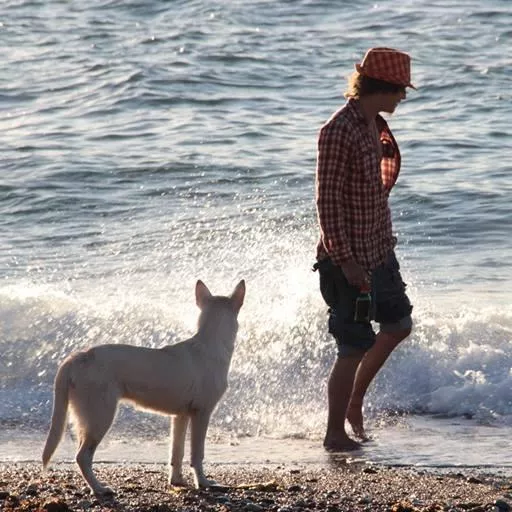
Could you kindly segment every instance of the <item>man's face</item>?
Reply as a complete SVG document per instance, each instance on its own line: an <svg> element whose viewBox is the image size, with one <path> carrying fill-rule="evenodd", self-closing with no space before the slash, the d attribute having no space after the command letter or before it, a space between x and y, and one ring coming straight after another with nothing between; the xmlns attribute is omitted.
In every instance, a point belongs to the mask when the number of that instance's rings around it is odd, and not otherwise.
<svg viewBox="0 0 512 512"><path fill-rule="evenodd" d="M395 110L397 106L400 102L406 98L406 89L404 88L396 92L390 93L383 93L381 96L382 106L381 111L383 111L392 114Z"/></svg>

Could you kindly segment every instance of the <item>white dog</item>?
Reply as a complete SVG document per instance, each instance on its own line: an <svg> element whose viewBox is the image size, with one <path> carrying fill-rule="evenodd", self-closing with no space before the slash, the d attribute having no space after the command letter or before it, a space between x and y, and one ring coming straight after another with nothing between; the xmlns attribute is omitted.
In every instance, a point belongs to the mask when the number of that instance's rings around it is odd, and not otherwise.
<svg viewBox="0 0 512 512"><path fill-rule="evenodd" d="M172 453L169 471L169 480L171 485L186 485L182 467L185 440L189 419L191 423L191 463L196 487L208 487L216 483L207 479L203 471L204 446L210 416L227 387L227 379L238 327L237 316L245 297L245 283L242 279L230 297L213 296L201 280L196 283L196 301L201 311L198 323L198 332L191 338L183 342L157 349L115 344L102 345L72 355L60 365L55 381L52 421L42 458L45 468L58 445L65 429L68 403L72 411L79 444L76 460L83 476L92 491L99 496L114 493L96 479L91 466L95 450L111 426L120 400L130 401L135 405L154 412L173 415L172 430Z"/></svg>

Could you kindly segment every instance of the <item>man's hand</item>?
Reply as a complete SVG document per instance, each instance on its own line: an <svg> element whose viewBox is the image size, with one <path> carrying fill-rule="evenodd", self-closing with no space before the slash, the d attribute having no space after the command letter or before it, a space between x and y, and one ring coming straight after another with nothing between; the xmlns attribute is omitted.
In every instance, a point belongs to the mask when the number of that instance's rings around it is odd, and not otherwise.
<svg viewBox="0 0 512 512"><path fill-rule="evenodd" d="M370 275L360 264L353 260L349 260L341 263L341 268L348 282L353 286L357 287L361 289L370 287Z"/></svg>

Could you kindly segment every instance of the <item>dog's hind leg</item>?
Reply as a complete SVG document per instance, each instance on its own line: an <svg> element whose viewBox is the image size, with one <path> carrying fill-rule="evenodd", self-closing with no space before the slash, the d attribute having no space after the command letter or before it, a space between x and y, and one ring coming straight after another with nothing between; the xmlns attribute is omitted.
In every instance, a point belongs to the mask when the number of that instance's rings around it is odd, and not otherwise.
<svg viewBox="0 0 512 512"><path fill-rule="evenodd" d="M204 474L203 467L204 451L206 435L211 414L212 411L196 411L191 417L191 465L193 470L195 486L198 488L210 487L217 483L213 480L208 480Z"/></svg>
<svg viewBox="0 0 512 512"><path fill-rule="evenodd" d="M189 421L188 415L176 415L171 420L172 451L170 454L169 481L170 485L182 486L186 485L186 481L183 475L182 468L182 463L184 455L184 448L186 437L186 433Z"/></svg>
<svg viewBox="0 0 512 512"><path fill-rule="evenodd" d="M94 399L90 396L73 397L72 402L79 441L79 447L76 457L76 461L85 480L95 495L102 496L110 495L114 494L110 488L105 486L97 480L92 468L93 458L96 450L101 441L109 429L114 419L117 407L117 396L113 393L104 392L99 400L95 395Z"/></svg>
<svg viewBox="0 0 512 512"><path fill-rule="evenodd" d="M82 439L76 457L76 461L85 480L95 495L101 496L112 495L114 494L112 490L98 481L92 469L93 456L99 443L87 434L84 439Z"/></svg>

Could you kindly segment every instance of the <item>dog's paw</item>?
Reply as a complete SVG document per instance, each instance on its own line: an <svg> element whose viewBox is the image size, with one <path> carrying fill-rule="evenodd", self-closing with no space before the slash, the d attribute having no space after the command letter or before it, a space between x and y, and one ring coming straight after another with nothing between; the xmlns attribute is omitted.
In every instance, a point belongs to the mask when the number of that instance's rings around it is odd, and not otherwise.
<svg viewBox="0 0 512 512"><path fill-rule="evenodd" d="M185 478L181 475L180 476L176 476L171 478L169 481L169 485L172 486L180 487L184 487L188 485L188 483Z"/></svg>
<svg viewBox="0 0 512 512"><path fill-rule="evenodd" d="M195 487L198 488L204 488L202 489L209 488L214 488L218 486L220 486L220 484L214 480L208 479L204 477L202 478L196 479L195 483Z"/></svg>
<svg viewBox="0 0 512 512"><path fill-rule="evenodd" d="M96 497L100 499L104 499L107 500L113 498L115 495L115 493L111 488L104 486L93 489L93 492Z"/></svg>

